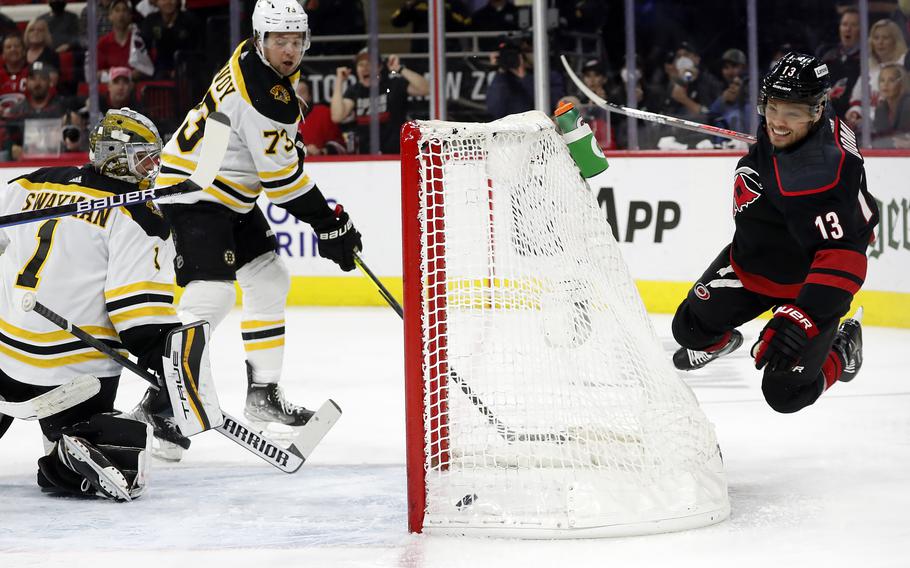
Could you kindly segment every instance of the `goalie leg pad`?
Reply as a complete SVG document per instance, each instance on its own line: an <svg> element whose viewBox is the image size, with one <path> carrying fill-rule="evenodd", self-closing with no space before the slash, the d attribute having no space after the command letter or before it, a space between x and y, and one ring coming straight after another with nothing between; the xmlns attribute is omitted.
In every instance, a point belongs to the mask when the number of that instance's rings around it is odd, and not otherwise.
<svg viewBox="0 0 910 568"><path fill-rule="evenodd" d="M210 327L208 322L200 321L174 329L168 333L165 346L165 356L163 360L163 372L174 415L174 419L182 434L187 437L221 425L223 420L217 395L211 373L208 344Z"/></svg>
<svg viewBox="0 0 910 568"><path fill-rule="evenodd" d="M145 491L148 469L147 458L152 431L146 424L114 413L103 413L92 416L89 420L65 428L51 453L39 459L38 483L44 490L128 501L140 496Z"/></svg>

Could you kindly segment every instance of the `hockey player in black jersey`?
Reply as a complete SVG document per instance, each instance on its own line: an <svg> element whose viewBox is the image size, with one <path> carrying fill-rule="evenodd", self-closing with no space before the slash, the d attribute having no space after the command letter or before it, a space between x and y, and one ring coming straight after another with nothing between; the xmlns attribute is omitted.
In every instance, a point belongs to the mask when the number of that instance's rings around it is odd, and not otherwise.
<svg viewBox="0 0 910 568"><path fill-rule="evenodd" d="M750 351L757 369L764 369L762 388L767 403L777 412L790 413L808 406L837 381L850 381L862 364L861 326L852 318L838 325L865 279L867 267L866 251L878 221L878 209L866 186L866 176L854 133L838 119L825 115L829 84L827 67L815 57L791 52L784 56L762 80L759 110L762 119L757 142L738 163L733 182L735 231L732 242L724 248L679 306L672 324L674 338L682 347L672 357L677 369L695 370L741 346L744 337L735 328L773 308L773 314Z"/></svg>
<svg viewBox="0 0 910 568"><path fill-rule="evenodd" d="M31 310L22 309L26 294L59 312L96 339L137 356L138 364L161 375L165 342L183 331L172 303L174 274L169 249L169 228L159 211L150 204L140 204L0 228L0 398L12 402L31 400L84 374L99 378L100 389L94 396L38 420L46 440L46 454L39 459L38 483L44 490L129 501L145 491L147 452L152 433L145 423L113 411L121 366ZM129 109L111 109L90 135L90 163L82 167L49 167L15 178L0 193L0 215L96 198L123 194L147 187L157 173L162 140L151 120ZM160 411L171 410L165 387L154 408ZM208 365L190 357L190 373L206 373ZM0 437L12 419L0 414Z"/></svg>

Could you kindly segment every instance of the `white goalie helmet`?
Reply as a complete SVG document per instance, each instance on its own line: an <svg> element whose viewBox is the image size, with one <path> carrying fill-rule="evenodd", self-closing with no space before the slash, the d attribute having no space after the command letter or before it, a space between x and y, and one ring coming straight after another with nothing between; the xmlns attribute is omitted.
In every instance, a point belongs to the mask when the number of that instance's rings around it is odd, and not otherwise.
<svg viewBox="0 0 910 568"><path fill-rule="evenodd" d="M264 43L269 32L301 32L303 36L303 43L300 57L310 48L310 30L308 24L308 17L300 3L296 0L257 0L252 17L253 38L256 50L263 62L270 66L264 52Z"/></svg>

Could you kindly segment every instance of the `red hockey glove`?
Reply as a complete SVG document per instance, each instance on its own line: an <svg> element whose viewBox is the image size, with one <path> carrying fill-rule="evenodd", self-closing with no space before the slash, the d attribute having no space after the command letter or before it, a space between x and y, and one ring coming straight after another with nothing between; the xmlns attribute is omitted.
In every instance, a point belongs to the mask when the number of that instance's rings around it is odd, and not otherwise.
<svg viewBox="0 0 910 568"><path fill-rule="evenodd" d="M767 365L767 370L771 372L791 372L798 362L809 340L818 334L818 328L812 319L796 306L787 304L779 307L774 311L774 316L764 328L752 350L756 368L761 369Z"/></svg>

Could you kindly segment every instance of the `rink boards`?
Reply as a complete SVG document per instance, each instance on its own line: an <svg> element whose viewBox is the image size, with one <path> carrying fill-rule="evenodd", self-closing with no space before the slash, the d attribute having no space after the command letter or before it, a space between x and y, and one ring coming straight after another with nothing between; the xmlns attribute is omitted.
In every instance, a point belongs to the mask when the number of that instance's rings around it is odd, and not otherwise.
<svg viewBox="0 0 910 568"><path fill-rule="evenodd" d="M739 155L639 153L610 156L610 168L590 181L590 187L601 206L649 311L672 313L692 283L729 240L732 234L732 174ZM307 169L327 198L343 203L363 236L365 261L400 298L401 253L400 168L397 156L377 158L328 158L308 160ZM874 156L865 158L869 189L879 202L882 219L870 252L867 280L856 301L866 306L866 323L910 328L910 191L905 174L910 168L910 157ZM289 301L293 305L384 305L372 285L357 272L340 273L332 263L317 256L313 232L305 225L261 197L261 205L276 232L282 257L286 260L294 279ZM0 168L0 179L7 181L35 168Z"/></svg>

